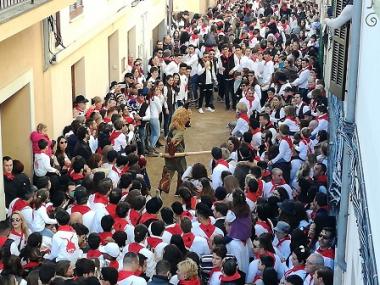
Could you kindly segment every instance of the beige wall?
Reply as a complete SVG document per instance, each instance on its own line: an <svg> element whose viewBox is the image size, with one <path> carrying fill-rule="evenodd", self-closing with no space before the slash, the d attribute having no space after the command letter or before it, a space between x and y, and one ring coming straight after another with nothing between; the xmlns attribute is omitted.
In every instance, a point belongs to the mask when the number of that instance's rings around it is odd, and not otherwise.
<svg viewBox="0 0 380 285"><path fill-rule="evenodd" d="M186 10L195 13L200 13L204 14L206 13L208 8L216 6L217 0L173 0L173 10L176 12L180 11L184 11Z"/></svg>
<svg viewBox="0 0 380 285"><path fill-rule="evenodd" d="M47 71L45 76L49 77L51 84L46 86L45 92L51 94L52 102L53 124L53 133L55 138L61 134L63 127L71 122L72 118L71 79L71 66L83 57L85 65L85 96L89 99L97 96L104 97L108 89L109 81L108 42L109 37L118 30L119 51L114 60L121 64L122 57L128 58L128 47L135 46L136 57L139 51L138 46L143 49L145 54L149 57L152 49L151 44L152 31L166 17L165 0L142 1L137 7L133 8L128 7L126 13L117 20L111 22L100 32L86 42L74 44L61 54L58 58L58 62L50 67ZM128 44L128 31L134 28L136 29L135 41ZM142 13L147 12L145 28L145 42L143 38L143 32ZM122 67L120 66L118 77L112 80L121 80L123 77Z"/></svg>

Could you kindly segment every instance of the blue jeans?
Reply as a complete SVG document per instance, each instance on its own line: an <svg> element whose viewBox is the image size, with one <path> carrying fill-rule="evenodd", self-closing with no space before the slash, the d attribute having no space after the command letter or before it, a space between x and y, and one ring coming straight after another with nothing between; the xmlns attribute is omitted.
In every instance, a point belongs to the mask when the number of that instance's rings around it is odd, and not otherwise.
<svg viewBox="0 0 380 285"><path fill-rule="evenodd" d="M138 128L138 132L140 140L139 147L138 146L138 151L140 155L144 155L145 151L145 146L146 132L145 127L139 126Z"/></svg>
<svg viewBox="0 0 380 285"><path fill-rule="evenodd" d="M196 74L192 76L191 76L190 80L191 92L191 96L192 94L191 98L194 99L198 99L198 80L199 76Z"/></svg>
<svg viewBox="0 0 380 285"><path fill-rule="evenodd" d="M169 115L164 114L164 136L166 137L168 135L169 131L169 127L171 122L172 114L169 113Z"/></svg>
<svg viewBox="0 0 380 285"><path fill-rule="evenodd" d="M160 135L160 123L158 118L151 118L150 121L150 128L151 132L150 137L150 143L151 147L155 147Z"/></svg>

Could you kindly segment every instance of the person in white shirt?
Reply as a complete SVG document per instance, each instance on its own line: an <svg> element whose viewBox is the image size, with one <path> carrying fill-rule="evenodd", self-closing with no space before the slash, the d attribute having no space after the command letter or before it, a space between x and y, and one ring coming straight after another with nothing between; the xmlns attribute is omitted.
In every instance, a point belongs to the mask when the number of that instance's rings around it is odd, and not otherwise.
<svg viewBox="0 0 380 285"><path fill-rule="evenodd" d="M210 249L206 238L199 236L195 235L192 231L192 223L189 218L186 217L181 220L180 225L183 232L182 237L185 247L190 251L197 253L200 258L204 255L208 254L210 253Z"/></svg>
<svg viewBox="0 0 380 285"><path fill-rule="evenodd" d="M165 76L172 75L179 72L179 66L182 60L182 56L180 54L176 54L173 60L165 66L164 70Z"/></svg>
<svg viewBox="0 0 380 285"><path fill-rule="evenodd" d="M139 268L139 262L138 255L133 252L129 252L125 254L123 261L123 268L120 272L119 270L118 279L118 285L146 285L147 283L145 279L134 274Z"/></svg>
<svg viewBox="0 0 380 285"><path fill-rule="evenodd" d="M246 96L240 99L240 100L238 101L243 103L247 106L248 112L247 110L248 116L250 116L255 112L259 113L261 109L260 100L259 98L252 88L249 88L246 93Z"/></svg>
<svg viewBox="0 0 380 285"><path fill-rule="evenodd" d="M198 77L200 88L200 95L198 103L198 109L199 113L203 114L204 112L202 108L203 104L203 100L205 99L205 106L208 111L212 112L216 111L211 107L211 98L213 94L213 84L217 82L215 70L213 67L213 63L210 60L208 52L204 52L202 60L198 65L198 70L197 75L198 73L199 79Z"/></svg>
<svg viewBox="0 0 380 285"><path fill-rule="evenodd" d="M290 256L291 252L290 246L291 240L290 236L289 236L291 229L289 224L283 221L279 221L276 226L276 227L273 228L275 235L274 239L272 243L275 249L276 248L282 263L283 262L284 263L287 259Z"/></svg>
<svg viewBox="0 0 380 285"><path fill-rule="evenodd" d="M301 66L302 68L300 72L299 73L298 78L291 83L291 85L299 88L299 91L302 96L302 98L306 101L308 100L307 96L308 90L308 83L310 75L309 62L310 61L306 58L303 58L302 61Z"/></svg>
<svg viewBox="0 0 380 285"><path fill-rule="evenodd" d="M212 183L212 187L215 191L219 186L223 186L223 182L221 176L222 172L225 171L230 171L227 161L223 160L222 150L218 147L214 147L211 152L211 153L213 157L213 164L215 164L215 166L212 170L212 178L211 176Z"/></svg>
<svg viewBox="0 0 380 285"><path fill-rule="evenodd" d="M177 102L177 107L182 106L188 99L188 87L189 81L188 83L187 68L187 64L183 63L181 63L179 67L180 67L179 73L180 77L180 84L179 89L176 100Z"/></svg>
<svg viewBox="0 0 380 285"><path fill-rule="evenodd" d="M328 114L327 107L323 105L319 105L318 107L317 105L317 117L316 119L318 123L317 127L312 130L311 136L314 138L318 133L320 131L324 130L328 132L328 124L329 126L328 118Z"/></svg>
<svg viewBox="0 0 380 285"><path fill-rule="evenodd" d="M310 111L310 107L304 102L303 103L302 96L298 93L297 93L293 95L294 101L294 105L296 108L296 115L300 120L304 119L305 114Z"/></svg>
<svg viewBox="0 0 380 285"><path fill-rule="evenodd" d="M52 260L58 261L63 260L68 260L74 263L81 257L83 253L79 246L78 241L78 237L74 229L69 225L70 219L70 215L65 211L61 210L56 212L56 218L59 225L58 230L53 236L52 241L51 251L46 258Z"/></svg>
<svg viewBox="0 0 380 285"><path fill-rule="evenodd" d="M296 118L295 111L295 107L291 105L287 105L289 106L285 106L284 110L285 112L285 119L284 121L279 123L279 127L280 126L284 124L288 126L289 128L289 133L290 135L294 135L295 133L300 131L299 123L298 122Z"/></svg>
<svg viewBox="0 0 380 285"><path fill-rule="evenodd" d="M236 106L236 115L237 119L236 124L232 131L231 130L231 135L239 137L243 136L243 134L249 130L249 118L247 114L248 109L247 108L246 104L242 103L244 102L239 102Z"/></svg>
<svg viewBox="0 0 380 285"><path fill-rule="evenodd" d="M115 130L111 133L110 138L111 144L116 152L124 152L124 149L127 145L127 139L125 133L126 133L128 129L128 125L124 123L125 122L121 119L118 120L114 122L114 126Z"/></svg>
<svg viewBox="0 0 380 285"><path fill-rule="evenodd" d="M165 99L159 86L157 84L154 88L154 91L150 99L150 128L151 132L150 139L150 149L155 152L155 148L160 136L160 123L159 118L163 108L165 101Z"/></svg>
<svg viewBox="0 0 380 285"><path fill-rule="evenodd" d="M46 176L48 173L60 175L60 173L57 169L53 168L50 164L50 158L46 153L48 145L47 141L43 139L42 139L38 141L38 146L40 150L40 153L36 153L35 155L34 164L34 172L35 176L40 177Z"/></svg>
<svg viewBox="0 0 380 285"><path fill-rule="evenodd" d="M271 51L267 51L265 52L264 53L264 63L262 75L261 80L261 86L263 91L267 91L270 86L272 80L272 76L274 72L274 64L272 60L272 56L270 52Z"/></svg>
<svg viewBox="0 0 380 285"><path fill-rule="evenodd" d="M37 232L41 233L41 235L49 237L53 237L53 232L46 228L46 225L53 225L57 224L57 220L56 219L52 219L48 216L47 211L45 204L49 196L49 193L47 189L41 189L36 192L36 195L33 201L34 210L33 213L33 229L32 227L33 232Z"/></svg>
<svg viewBox="0 0 380 285"><path fill-rule="evenodd" d="M288 193L289 199L293 199L292 191L291 187L287 184L283 177L283 172L281 169L277 168L273 168L272 171L272 180L264 184L263 191L263 196L264 198L268 198L273 195L274 190L279 187L281 187L285 189Z"/></svg>
<svg viewBox="0 0 380 285"><path fill-rule="evenodd" d="M192 99L197 99L198 97L198 56L193 45L189 45L187 51L188 49L188 54L183 56L182 58L182 62L186 63L187 65L191 67L190 80L192 95Z"/></svg>

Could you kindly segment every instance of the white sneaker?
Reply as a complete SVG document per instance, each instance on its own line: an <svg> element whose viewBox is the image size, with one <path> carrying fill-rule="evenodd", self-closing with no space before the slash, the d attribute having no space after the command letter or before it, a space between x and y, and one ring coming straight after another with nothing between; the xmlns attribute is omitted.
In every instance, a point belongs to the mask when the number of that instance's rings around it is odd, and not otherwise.
<svg viewBox="0 0 380 285"><path fill-rule="evenodd" d="M208 106L207 111L214 112L216 111L210 107L209 108Z"/></svg>
<svg viewBox="0 0 380 285"><path fill-rule="evenodd" d="M202 108L199 108L198 111L199 113L204 114L204 112Z"/></svg>

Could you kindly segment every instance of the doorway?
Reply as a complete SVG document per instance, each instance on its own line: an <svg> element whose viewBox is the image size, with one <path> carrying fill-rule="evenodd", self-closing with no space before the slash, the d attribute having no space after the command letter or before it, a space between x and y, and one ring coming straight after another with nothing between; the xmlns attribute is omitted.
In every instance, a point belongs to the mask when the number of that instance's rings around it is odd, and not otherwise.
<svg viewBox="0 0 380 285"><path fill-rule="evenodd" d="M119 35L118 31L116 31L108 37L108 53L109 73L109 86L112 81L119 81L120 72L119 57Z"/></svg>
<svg viewBox="0 0 380 285"><path fill-rule="evenodd" d="M72 93L72 101L74 102L76 96L80 95L84 95L85 97L85 61L84 57L77 62L71 66L71 73Z"/></svg>

